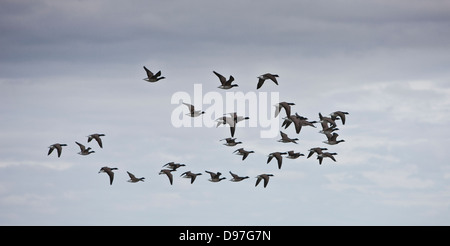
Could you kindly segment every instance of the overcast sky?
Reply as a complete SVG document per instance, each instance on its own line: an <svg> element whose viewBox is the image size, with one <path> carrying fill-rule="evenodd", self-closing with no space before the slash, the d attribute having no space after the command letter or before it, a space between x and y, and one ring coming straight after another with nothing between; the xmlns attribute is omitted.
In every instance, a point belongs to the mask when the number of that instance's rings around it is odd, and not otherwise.
<svg viewBox="0 0 450 246"><path fill-rule="evenodd" d="M450 138L450 2L437 0L359 1L219 1L37 1L7 0L0 3L0 225L450 225L450 167L448 163ZM284 130L289 136L299 138L298 144L276 142L280 137L260 138L261 128L240 123L235 135L243 144L233 147L224 146L221 140L231 135L227 127L174 127L170 115L180 106L170 101L176 92L184 92L194 97L194 84L201 84L202 94L217 92L225 98L226 91L217 88L219 82L213 70L226 76L233 75L238 86L228 92L277 93L281 101L293 102L292 111L317 121L319 112L325 115L337 110L349 112L345 126L338 122L340 144L334 146L324 145L325 136L319 133L320 128L304 127L298 136L292 127ZM266 165L267 155L272 152L293 150L307 155L311 147L326 147L336 154L337 163L325 158L321 166L315 158L284 159L281 171L274 161ZM172 187L165 176L158 174L164 164L171 161L185 163L175 174ZM257 76L268 72L279 74L278 85L268 81L256 92ZM166 79L156 83L144 82L144 65L154 72L161 70ZM48 146L58 142L67 144L59 159L54 152L47 157ZM256 176L262 173L274 174L267 187L255 186ZM228 179L217 183L210 183L205 170L220 172ZM97 172L102 166L116 167L114 183L109 185L107 174ZM192 184L179 176L187 170L204 173ZM75 140L91 147L97 152L88 156L81 156ZM232 152L239 147L256 151L244 161ZM90 133L103 133L103 149L86 138ZM128 184L126 170L145 178L145 182ZM238 183L230 182L229 171L251 178ZM195 104L200 109L206 109L212 105Z"/></svg>

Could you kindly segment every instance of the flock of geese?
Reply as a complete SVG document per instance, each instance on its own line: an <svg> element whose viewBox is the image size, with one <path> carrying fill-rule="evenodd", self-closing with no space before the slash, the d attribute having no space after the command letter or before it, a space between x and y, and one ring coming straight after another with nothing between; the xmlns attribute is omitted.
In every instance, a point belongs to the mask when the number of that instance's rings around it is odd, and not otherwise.
<svg viewBox="0 0 450 246"><path fill-rule="evenodd" d="M344 126L348 112L340 111L332 112L329 116L324 116L319 112L319 121L310 121L305 117L298 114L291 114L292 107L296 103L284 102L280 102L275 105L276 108L274 117L278 117L281 112L285 112L282 125L285 129L293 124L298 135L303 127L308 126L316 128L315 124L320 123L322 129L320 133L325 135L327 139L323 143L330 145L335 145L345 141L342 139L336 139L339 137L337 125L339 119ZM249 117L239 116L235 113L224 114L224 116L216 119L217 127L221 125L229 125L231 136L220 140L225 141L224 145L229 146L235 146L242 143L234 138L236 126L238 122L249 119ZM305 154L291 150L286 152L273 152L268 155L267 164L275 157L280 170L282 166L283 155L290 159L297 159ZM335 162L337 161L334 156L338 153L331 152L327 152L328 149L323 147L316 147L309 149L308 158L316 154L319 164L322 164L324 158L329 158ZM173 172L186 165L180 163L170 162L165 164L159 174L167 176L171 185L173 184ZM239 86L233 83L235 78L230 75L228 79L224 76L215 71L212 72L219 78L220 84L218 88L227 90ZM257 89L261 89L267 79L278 85L277 79L279 76L275 74L268 73L258 76ZM149 82L154 83L166 78L161 75L161 71L154 73L144 66L147 77L142 80ZM191 104L181 102L187 106L189 111L186 115L193 117L198 117L206 112L197 109ZM114 171L119 169L105 166L99 170L99 173L106 173L109 177L109 182L112 186L114 178ZM56 149L58 159L61 156L63 147L68 144L56 143L49 146L48 156ZM262 180L265 188L273 174L262 173L256 176L256 187ZM222 173L204 170L210 177L209 182L218 182L227 178L221 177ZM88 143L95 139L99 146L103 149L102 138L105 134L95 133L87 136ZM282 131L280 132L281 139L277 142L297 144L298 138L292 138ZM192 185L197 177L203 173L194 173L190 171L185 171L179 176L189 179ZM89 155L96 152L81 143L75 142L80 148L79 155ZM254 151L238 148L233 153L242 156L242 162ZM239 182L249 178L248 176L240 176L230 171L231 178L230 181L235 182ZM144 182L145 177L137 178L134 174L127 171L129 178L128 182L135 183L140 181Z"/></svg>

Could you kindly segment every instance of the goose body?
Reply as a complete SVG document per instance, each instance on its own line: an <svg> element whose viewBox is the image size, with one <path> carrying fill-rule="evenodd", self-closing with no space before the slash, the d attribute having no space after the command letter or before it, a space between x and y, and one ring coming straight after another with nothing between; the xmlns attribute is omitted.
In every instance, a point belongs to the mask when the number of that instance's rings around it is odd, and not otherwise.
<svg viewBox="0 0 450 246"><path fill-rule="evenodd" d="M278 84L278 82L276 78L279 77L277 74L266 73L266 74L261 75L256 78L260 79L258 80L257 89L262 88L260 87L264 84L265 80L269 79L273 81L277 86Z"/></svg>
<svg viewBox="0 0 450 246"><path fill-rule="evenodd" d="M161 76L161 71L159 71L155 74L148 69L145 66L143 67L146 72L147 76L147 77L142 80L144 80L148 82L156 82L162 79L164 79L166 78Z"/></svg>
<svg viewBox="0 0 450 246"><path fill-rule="evenodd" d="M118 168L110 168L106 166L104 167L102 167L98 173L107 173L109 177L110 181L110 185L112 185L114 177L114 172L111 170L118 170Z"/></svg>
<svg viewBox="0 0 450 246"><path fill-rule="evenodd" d="M62 148L63 146L67 146L67 144L65 144L55 143L48 147L49 148L48 155L50 155L53 151L55 149L57 150L57 154L58 158L60 157L62 152Z"/></svg>

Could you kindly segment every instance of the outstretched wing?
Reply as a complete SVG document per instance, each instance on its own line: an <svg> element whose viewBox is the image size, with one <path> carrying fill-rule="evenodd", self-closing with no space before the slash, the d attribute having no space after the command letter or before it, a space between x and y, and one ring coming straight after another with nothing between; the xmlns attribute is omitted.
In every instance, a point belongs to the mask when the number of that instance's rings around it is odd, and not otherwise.
<svg viewBox="0 0 450 246"><path fill-rule="evenodd" d="M226 81L227 82L225 77L218 73L214 71L213 72L219 79L222 85L225 85Z"/></svg>
<svg viewBox="0 0 450 246"><path fill-rule="evenodd" d="M155 75L148 69L144 66L143 68L145 69L147 76L149 79Z"/></svg>

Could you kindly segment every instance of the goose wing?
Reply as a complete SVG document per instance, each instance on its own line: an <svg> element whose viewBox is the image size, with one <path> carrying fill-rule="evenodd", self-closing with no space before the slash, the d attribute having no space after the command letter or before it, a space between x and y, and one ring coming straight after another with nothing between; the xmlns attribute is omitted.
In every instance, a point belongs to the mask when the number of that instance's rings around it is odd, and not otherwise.
<svg viewBox="0 0 450 246"><path fill-rule="evenodd" d="M213 72L219 79L222 85L225 85L226 81L227 82L225 77L222 75L214 71Z"/></svg>
<svg viewBox="0 0 450 246"><path fill-rule="evenodd" d="M275 156L275 157L277 160L279 169L281 169L282 163L282 157L280 153L276 153Z"/></svg>
<svg viewBox="0 0 450 246"><path fill-rule="evenodd" d="M265 189L269 181L269 176L265 175L263 176L264 182L264 187Z"/></svg>
<svg viewBox="0 0 450 246"><path fill-rule="evenodd" d="M147 76L149 79L153 77L154 75L151 71L144 66L145 67L143 67L146 72Z"/></svg>
<svg viewBox="0 0 450 246"><path fill-rule="evenodd" d="M128 174L131 180L132 179L133 180L137 178L131 173L127 171Z"/></svg>
<svg viewBox="0 0 450 246"><path fill-rule="evenodd" d="M258 81L257 88L258 90L264 83L265 79L260 78Z"/></svg>
<svg viewBox="0 0 450 246"><path fill-rule="evenodd" d="M80 149L83 153L86 149L84 145L80 143L76 142L75 142L80 148Z"/></svg>

